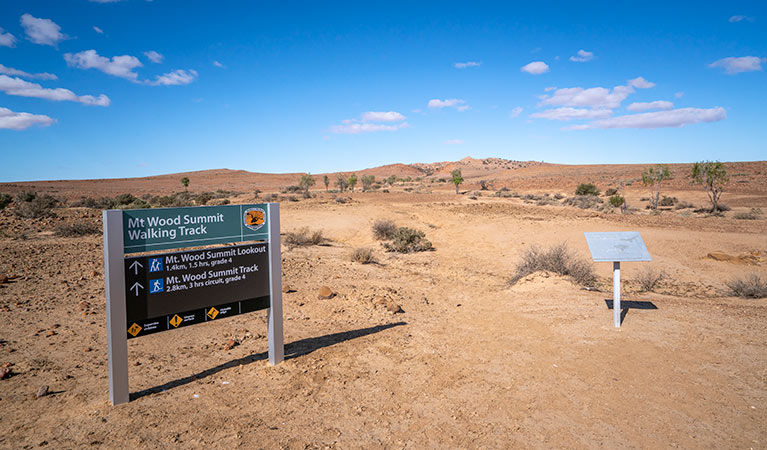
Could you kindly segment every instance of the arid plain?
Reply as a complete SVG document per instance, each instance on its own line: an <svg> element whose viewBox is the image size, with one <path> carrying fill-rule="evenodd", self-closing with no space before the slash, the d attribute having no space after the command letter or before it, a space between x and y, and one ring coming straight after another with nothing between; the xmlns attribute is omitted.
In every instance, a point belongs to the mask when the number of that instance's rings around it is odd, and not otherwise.
<svg viewBox="0 0 767 450"><path fill-rule="evenodd" d="M688 180L689 164L668 165L674 178L663 183L661 193L693 208L662 207L658 214L645 209L651 191L640 182L644 165L571 166L468 158L457 162L389 166L356 172L382 179L395 174L399 180L368 192L327 193L319 173L310 199L282 190L297 183L300 174L275 175L218 170L135 179L2 183L0 192L37 191L65 199L70 206L54 208L55 218L31 219L16 217L12 203L0 214L0 363L10 370L0 382L0 447L214 448L767 448L767 301L731 296L726 282L754 273L767 279L767 217L735 218L767 206L767 162L725 163L731 179L721 200L730 208L720 217L697 211L709 205L704 191ZM282 231L320 230L327 239L320 245L293 247L283 243L284 320L286 360L278 366L268 365L265 314L260 312L130 340L129 349L132 402L114 408L108 401L102 235L63 237L55 234L62 224L100 226L100 210L74 205L83 197L167 195L182 190L179 178L189 177L189 192L225 190L220 201L255 203L274 193L281 202ZM597 289L586 289L566 277L540 271L509 284L519 260L529 247L564 243L580 257L589 258L584 231L640 231L654 261L623 264L624 300L650 303L658 309L628 308L620 330L612 325L610 263L596 263ZM388 252L373 236L372 224L380 218L423 231L434 250L405 254ZM580 183L593 183L602 191L616 187L623 180L629 213L608 206L606 197L592 209L564 204ZM652 293L639 289L638 275L646 266L666 274ZM372 249L377 262L363 265L349 257L359 247ZM459 167L465 179L458 194L446 178ZM322 285L335 292L331 299L317 298ZM48 386L49 394L36 398L40 386Z"/></svg>

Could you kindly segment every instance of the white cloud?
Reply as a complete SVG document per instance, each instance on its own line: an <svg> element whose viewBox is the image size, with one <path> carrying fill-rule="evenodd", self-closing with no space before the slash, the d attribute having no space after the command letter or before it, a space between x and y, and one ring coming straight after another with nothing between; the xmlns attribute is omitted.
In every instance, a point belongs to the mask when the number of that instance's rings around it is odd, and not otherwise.
<svg viewBox="0 0 767 450"><path fill-rule="evenodd" d="M722 120L726 118L726 113L723 107L716 107L707 109L695 108L684 108L673 110L637 114L620 116L596 121L588 125L569 129L602 128L638 128L647 129L667 127L682 127L686 125L704 122L713 122Z"/></svg>
<svg viewBox="0 0 767 450"><path fill-rule="evenodd" d="M735 23L743 21L753 22L755 18L751 17L742 15L734 15L729 18L729 22L731 23Z"/></svg>
<svg viewBox="0 0 767 450"><path fill-rule="evenodd" d="M444 144L449 145L459 145L464 143L464 140L460 139L451 139L444 141Z"/></svg>
<svg viewBox="0 0 767 450"><path fill-rule="evenodd" d="M385 131L395 131L401 128L405 128L409 126L406 122L400 123L401 124L388 125L373 123L365 123L354 122L350 123L344 123L341 125L336 125L331 128L331 132L339 134L356 134L368 132Z"/></svg>
<svg viewBox="0 0 767 450"><path fill-rule="evenodd" d="M68 89L58 88L53 89L43 88L41 85L23 80L19 78L12 78L5 75L0 75L0 90L9 95L27 97L40 98L55 101L70 101L82 103L87 105L104 106L109 106L111 102L109 98L103 94L96 97L90 95L78 96Z"/></svg>
<svg viewBox="0 0 767 450"><path fill-rule="evenodd" d="M194 70L181 70L179 69L156 77L155 81L146 83L155 86L160 85L164 86L175 85L184 85L192 83L198 76L198 73Z"/></svg>
<svg viewBox="0 0 767 450"><path fill-rule="evenodd" d="M401 128L410 127L405 121L406 117L400 113L395 111L381 112L369 111L361 114L361 120L355 119L347 119L342 121L342 124L331 127L331 132L339 134L356 134L368 132L385 131L395 131ZM379 122L387 122L392 124L387 125ZM399 123L392 123L393 122L401 122Z"/></svg>
<svg viewBox="0 0 767 450"><path fill-rule="evenodd" d="M571 56L569 59L574 62L586 62L590 61L594 59L594 55L593 52L589 52L582 49L578 51L576 56Z"/></svg>
<svg viewBox="0 0 767 450"><path fill-rule="evenodd" d="M597 87L585 89L581 87L556 89L553 94L540 96L541 100L541 105L588 107L603 109L610 109L618 107L623 100L629 95L634 92L634 88L627 86L616 86L612 90L601 87Z"/></svg>
<svg viewBox="0 0 767 450"><path fill-rule="evenodd" d="M628 85L635 88L640 89L646 89L654 87L656 84L648 81L643 78L641 76L634 79L632 79L628 80Z"/></svg>
<svg viewBox="0 0 767 450"><path fill-rule="evenodd" d="M608 109L587 109L581 108L561 107L559 108L551 109L529 115L533 118L541 118L551 120L569 121L575 119L598 119L610 117L612 115L612 111Z"/></svg>
<svg viewBox="0 0 767 450"><path fill-rule="evenodd" d="M62 40L68 37L60 32L61 27L49 19L36 18L28 13L21 16L21 24L25 30L27 36L30 41L37 44L56 46Z"/></svg>
<svg viewBox="0 0 767 450"><path fill-rule="evenodd" d="M82 69L87 69L94 68L107 74L135 81L137 80L138 74L132 70L143 65L136 57L128 55L116 56L110 59L99 55L96 51L91 49L74 54L68 53L63 56L68 65Z"/></svg>
<svg viewBox="0 0 767 450"><path fill-rule="evenodd" d="M428 108L434 108L441 109L447 107L455 107L459 111L464 111L470 107L466 104L465 100L459 99L447 99L443 100L437 99L431 99L428 103Z"/></svg>
<svg viewBox="0 0 767 450"><path fill-rule="evenodd" d="M682 98L684 96L684 92L680 91L674 94L674 97L678 99Z"/></svg>
<svg viewBox="0 0 767 450"><path fill-rule="evenodd" d="M557 87L553 86L548 87L544 88L544 91L547 92L553 91L557 89Z"/></svg>
<svg viewBox="0 0 767 450"><path fill-rule="evenodd" d="M98 34L102 34L104 33L103 30L96 26L93 26L94 31L98 33Z"/></svg>
<svg viewBox="0 0 767 450"><path fill-rule="evenodd" d="M761 58L753 56L745 56L743 57L729 57L718 60L710 64L709 67L714 68L720 67L724 69L726 74L735 74L752 71L762 71L761 63L767 60L767 58Z"/></svg>
<svg viewBox="0 0 767 450"><path fill-rule="evenodd" d="M15 47L16 39L10 32L3 33L4 29L0 26L0 46L13 47Z"/></svg>
<svg viewBox="0 0 767 450"><path fill-rule="evenodd" d="M653 109L664 110L669 110L673 109L673 103L668 101L654 101L652 102L636 102L629 105L626 109L630 111L634 111L636 112L641 111L645 111Z"/></svg>
<svg viewBox="0 0 767 450"><path fill-rule="evenodd" d="M482 64L479 62L469 61L467 62L460 62L454 63L454 67L458 69L461 69L480 66Z"/></svg>
<svg viewBox="0 0 767 450"><path fill-rule="evenodd" d="M53 74L47 73L29 73L19 70L5 66L0 63L0 74L15 76L30 79L53 80L57 80L57 76Z"/></svg>
<svg viewBox="0 0 767 450"><path fill-rule="evenodd" d="M515 118L518 117L523 110L523 108L518 106L517 106L510 111L509 115L511 118Z"/></svg>
<svg viewBox="0 0 767 450"><path fill-rule="evenodd" d="M521 68L521 71L526 72L532 74L541 74L545 73L549 71L549 66L545 62L539 61L536 61L529 63Z"/></svg>
<svg viewBox="0 0 767 450"><path fill-rule="evenodd" d="M164 59L163 55L153 50L151 51L144 52L144 54L151 62L156 63L162 63Z"/></svg>
<svg viewBox="0 0 767 450"><path fill-rule="evenodd" d="M0 107L0 129L23 130L34 125L47 126L53 124L56 120L44 115L39 115L22 112L21 113L12 111L6 108Z"/></svg>
<svg viewBox="0 0 767 450"><path fill-rule="evenodd" d="M222 68L224 67L223 64L216 60L212 62L213 66L220 68Z"/></svg>
<svg viewBox="0 0 767 450"><path fill-rule="evenodd" d="M406 117L400 113L395 111L381 112L370 111L362 114L362 120L366 122L398 122L406 119Z"/></svg>

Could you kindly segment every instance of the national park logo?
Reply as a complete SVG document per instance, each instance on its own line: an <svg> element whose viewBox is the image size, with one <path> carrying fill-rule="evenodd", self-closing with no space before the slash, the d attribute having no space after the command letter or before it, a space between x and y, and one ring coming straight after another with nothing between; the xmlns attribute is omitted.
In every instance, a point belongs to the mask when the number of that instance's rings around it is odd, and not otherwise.
<svg viewBox="0 0 767 450"><path fill-rule="evenodd" d="M244 213L244 223L246 227L254 231L256 231L263 227L265 220L265 211L260 208L248 208Z"/></svg>

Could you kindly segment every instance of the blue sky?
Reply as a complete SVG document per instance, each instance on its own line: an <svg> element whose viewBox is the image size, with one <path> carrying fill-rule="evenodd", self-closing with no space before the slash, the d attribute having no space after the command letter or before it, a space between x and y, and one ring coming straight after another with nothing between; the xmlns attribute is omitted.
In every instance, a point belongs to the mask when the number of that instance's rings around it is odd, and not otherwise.
<svg viewBox="0 0 767 450"><path fill-rule="evenodd" d="M455 160L468 155L561 163L640 163L767 159L764 107L767 93L767 7L763 2L553 2L367 3L128 0L120 1L0 1L0 181L126 177L218 168L268 172L304 172L347 171L385 164Z"/></svg>

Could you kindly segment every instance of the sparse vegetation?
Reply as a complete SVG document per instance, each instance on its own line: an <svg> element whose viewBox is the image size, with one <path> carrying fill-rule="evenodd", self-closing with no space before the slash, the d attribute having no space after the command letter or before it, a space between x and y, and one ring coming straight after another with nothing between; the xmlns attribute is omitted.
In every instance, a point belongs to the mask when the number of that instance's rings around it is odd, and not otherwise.
<svg viewBox="0 0 767 450"><path fill-rule="evenodd" d="M746 212L740 212L733 215L734 219L745 220L757 220L761 218L764 212L759 208L752 208Z"/></svg>
<svg viewBox="0 0 767 450"><path fill-rule="evenodd" d="M373 175L362 175L360 180L361 180L363 191L368 191L375 182L375 176Z"/></svg>
<svg viewBox="0 0 767 450"><path fill-rule="evenodd" d="M462 169L458 168L451 171L451 182L455 185L456 193L457 195L459 192L459 186L462 182L463 184L464 179L462 176L461 170Z"/></svg>
<svg viewBox="0 0 767 450"><path fill-rule="evenodd" d="M326 192L330 191L329 190L330 181L328 175L324 175L323 177L323 181L326 188Z"/></svg>
<svg viewBox="0 0 767 450"><path fill-rule="evenodd" d="M624 197L620 195L614 194L609 199L609 203L614 207L622 207L625 203L625 199Z"/></svg>
<svg viewBox="0 0 767 450"><path fill-rule="evenodd" d="M675 206L675 210L680 210L685 209L694 208L694 205L692 203L683 201L679 201Z"/></svg>
<svg viewBox="0 0 767 450"><path fill-rule="evenodd" d="M577 186L575 193L576 196L586 196L588 195L593 196L599 196L599 191L595 185L591 183L582 183Z"/></svg>
<svg viewBox="0 0 767 450"><path fill-rule="evenodd" d="M187 192L190 181L191 180L187 177L183 177L180 181L183 186L185 189Z"/></svg>
<svg viewBox="0 0 767 450"><path fill-rule="evenodd" d="M35 219L55 216L53 209L60 203L56 198L48 194L39 195L35 192L20 192L16 197L14 204L14 212L17 216L31 219Z"/></svg>
<svg viewBox="0 0 767 450"><path fill-rule="evenodd" d="M489 190L487 181L483 180L480 180L479 182L480 190Z"/></svg>
<svg viewBox="0 0 767 450"><path fill-rule="evenodd" d="M348 203L352 201L351 197L337 196L333 198L336 203L344 204Z"/></svg>
<svg viewBox="0 0 767 450"><path fill-rule="evenodd" d="M608 188L605 192L605 196L610 197L615 196L618 192L619 191L615 188Z"/></svg>
<svg viewBox="0 0 767 450"><path fill-rule="evenodd" d="M669 179L671 176L667 167L659 165L658 166L645 169L642 174L642 181L645 186L650 186L651 192L651 209L655 210L658 207L660 195L661 185L663 181Z"/></svg>
<svg viewBox="0 0 767 450"><path fill-rule="evenodd" d="M587 260L580 257L571 251L565 243L561 243L546 249L542 249L536 246L532 246L523 254L522 259L516 266L515 273L509 283L514 284L524 277L538 271L546 271L570 277L578 284L591 287L597 280L592 264Z"/></svg>
<svg viewBox="0 0 767 450"><path fill-rule="evenodd" d="M358 180L358 178L356 174L351 174L348 179L347 181L349 189L353 192Z"/></svg>
<svg viewBox="0 0 767 450"><path fill-rule="evenodd" d="M724 165L720 162L703 161L694 163L690 175L691 181L695 184L700 184L704 189L707 194L712 205L711 213L716 213L721 210L719 203L722 194L729 179Z"/></svg>
<svg viewBox="0 0 767 450"><path fill-rule="evenodd" d="M594 208L603 201L600 198L594 195L577 195L570 198L563 199L563 204L566 205L575 206L582 209L589 209Z"/></svg>
<svg viewBox="0 0 767 450"><path fill-rule="evenodd" d="M13 200L13 198L10 194L4 193L0 193L0 211L4 210Z"/></svg>
<svg viewBox="0 0 767 450"><path fill-rule="evenodd" d="M327 240L324 236L322 230L311 230L307 227L303 227L291 232L286 232L284 240L285 244L292 248L293 247L297 247L319 245L323 243Z"/></svg>
<svg viewBox="0 0 767 450"><path fill-rule="evenodd" d="M303 194L304 198L310 198L311 196L309 192L309 188L315 185L315 180L309 173L301 175L298 186L303 190Z"/></svg>
<svg viewBox="0 0 767 450"><path fill-rule="evenodd" d="M342 174L338 174L335 182L335 186L338 188L339 192L343 193L348 187L348 183L346 177Z"/></svg>
<svg viewBox="0 0 767 450"><path fill-rule="evenodd" d="M678 198L674 197L663 196L659 203L659 206L668 207L675 206L678 202Z"/></svg>
<svg viewBox="0 0 767 450"><path fill-rule="evenodd" d="M761 280L758 274L752 273L743 278L734 279L726 283L731 295L744 298L767 298L767 282Z"/></svg>
<svg viewBox="0 0 767 450"><path fill-rule="evenodd" d="M66 224L58 225L55 229L55 235L62 237L76 237L89 235L100 234L101 230L99 227L89 223L76 223L72 224Z"/></svg>
<svg viewBox="0 0 767 450"><path fill-rule="evenodd" d="M387 219L379 219L373 223L372 228L374 236L377 240L388 240L393 239L397 231L397 227L393 220Z"/></svg>
<svg viewBox="0 0 767 450"><path fill-rule="evenodd" d="M426 239L424 232L406 227L398 228L393 237L391 242L384 243L384 247L391 252L408 253L432 250L432 243Z"/></svg>
<svg viewBox="0 0 767 450"><path fill-rule="evenodd" d="M647 266L640 270L637 275L636 280L640 287L642 291L652 292L657 286L660 281L665 278L665 272L656 270L651 266Z"/></svg>
<svg viewBox="0 0 767 450"><path fill-rule="evenodd" d="M367 264L376 263L377 261L372 249L364 247L361 247L354 249L351 255L351 261L363 264Z"/></svg>
<svg viewBox="0 0 767 450"><path fill-rule="evenodd" d="M279 202L279 195L275 193L271 193L264 195L263 200L268 203L275 202Z"/></svg>

